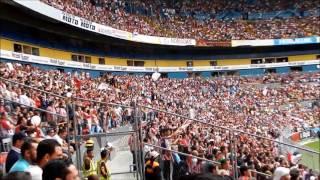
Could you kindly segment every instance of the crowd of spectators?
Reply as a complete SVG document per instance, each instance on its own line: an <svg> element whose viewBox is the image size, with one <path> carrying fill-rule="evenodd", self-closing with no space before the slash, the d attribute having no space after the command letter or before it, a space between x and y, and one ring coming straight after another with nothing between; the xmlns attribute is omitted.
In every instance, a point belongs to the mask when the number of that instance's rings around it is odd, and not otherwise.
<svg viewBox="0 0 320 180"><path fill-rule="evenodd" d="M246 133L250 133L272 139L278 139L287 128L291 132L300 132L307 129L319 127L320 106L307 106L300 102L318 100L320 96L320 76L319 72L312 73L270 74L258 77L224 77L213 79L203 79L199 77L180 79L161 78L155 81L149 76L118 75L106 74L98 78L91 78L89 74L84 72L64 73L57 70L42 70L34 66L9 63L0 63L0 74L3 78L63 96L68 98L61 98L6 81L0 80L0 89L1 137L13 137L13 151L19 152L24 146L20 136L15 139L15 135L21 133L34 140L25 145L28 150L25 156L22 150L22 157L26 159L18 167L11 162L7 167L9 173L11 166L22 168L26 171L41 176L41 172L48 160L40 160L43 156L54 159L62 157L67 158L69 153L73 153L76 147L72 136L68 136L67 131L73 134L73 124L67 124L67 118L73 119L77 122L76 131L80 133L88 133L107 132L111 129L133 122L133 109L116 106L110 106L89 101L93 100L106 103L115 103L130 106L133 101L145 107L140 109L139 113L143 119L142 128L142 136L143 142L182 152L221 163L220 165L208 164L198 159L179 155L148 146L144 146L144 153L148 154L155 150L161 154L160 164L171 162L172 166L163 166L163 178L169 179L168 172L173 171L174 180L181 174L194 174L202 172L209 172L214 174L232 176L232 161L242 167L245 175L247 170L254 170L271 175L280 167L286 172L293 167L299 170L299 177L314 175L297 158L296 154L271 141L250 136ZM195 118L214 125L246 132L234 134L229 130L214 128L199 122L193 122L187 119L152 110L146 107L151 107ZM59 148L56 156L51 154L55 152L51 150L48 156L35 151L37 145L39 150L40 143L53 140ZM261 179L266 178L251 171L251 176ZM134 155L136 146L129 142L130 147ZM236 146L237 152L231 152L232 145ZM36 108L45 110L52 113L41 112ZM82 98L90 100L75 99L74 97ZM36 167L28 166L35 163ZM13 159L18 160L16 154Z"/></svg>
<svg viewBox="0 0 320 180"><path fill-rule="evenodd" d="M41 0L54 7L74 15L85 18L90 21L110 26L114 28L138 34L166 37L181 38L190 38L200 40L220 41L239 40L266 39L293 38L320 35L319 10L320 6L318 1L303 1L299 0L291 1L280 0L276 1L262 0L223 1L218 0L210 1L179 1L164 1L154 0L150 1L136 0L131 1L121 0L46 0ZM248 20L244 18L255 12L266 13L278 11L287 9L293 9L300 15L296 15L286 18L275 18L259 20ZM220 15L229 12L238 12L242 15L236 18L219 19ZM309 16L301 16L306 10Z"/></svg>

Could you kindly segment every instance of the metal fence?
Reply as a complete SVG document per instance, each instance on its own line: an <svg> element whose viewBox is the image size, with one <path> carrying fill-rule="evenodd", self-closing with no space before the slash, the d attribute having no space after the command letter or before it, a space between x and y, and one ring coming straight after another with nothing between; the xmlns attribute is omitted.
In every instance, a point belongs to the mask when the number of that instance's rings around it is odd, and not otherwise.
<svg viewBox="0 0 320 180"><path fill-rule="evenodd" d="M156 113L163 113L167 115L181 118L193 124L201 124L215 131L221 131L226 133L228 137L228 145L230 148L232 171L233 178L237 180L239 167L237 164L236 156L238 151L237 146L237 141L241 135L245 135L255 140L261 140L275 144L278 146L283 146L297 149L301 152L310 154L311 161L320 156L319 152L318 152L289 143L276 140L250 133L242 131L238 129L234 129L227 127L220 126L197 119L158 109L138 104L134 100L130 106L121 104L107 103L81 98L74 97L70 98L42 90L6 79L0 78L1 81L17 85L47 94L54 97L62 98L67 102L67 106L72 108L67 110L67 115L69 111L75 112L76 102L79 101L86 101L101 105L114 107L115 106L133 109L133 120L131 124L118 128L112 132L100 133L85 135L78 128L79 125L74 116L72 118L68 116L66 117L68 125L73 127L74 130L72 135L68 130L68 136L72 136L76 146L76 153L72 156L69 149L69 154L73 159L80 171L82 168L83 154L85 150L83 143L89 137L94 140L97 145L94 150L95 154L99 154L99 150L108 142L113 142L114 150L111 154L111 158L110 165L116 156L120 156L127 157L127 164L123 164L119 170L112 172L112 176L116 179L120 179L124 176L130 179L144 180L144 157L145 155L144 146L151 146L159 150L165 150L170 152L192 157L196 158L200 160L215 164L219 164L219 162L213 161L199 156L195 156L191 154L186 154L182 152L173 150L170 148L165 148L155 144L145 143L142 141L145 135L142 127L145 122L141 116L141 109L148 109ZM128 146L128 139L132 134L135 148L132 155ZM252 170L251 171L262 176L267 177L271 175ZM51 113L41 109L37 109L41 112ZM148 120L148 121L152 121L152 114ZM132 160L135 159L135 163L131 163Z"/></svg>
<svg viewBox="0 0 320 180"><path fill-rule="evenodd" d="M35 87L30 86L20 83L6 79L0 77L0 80L14 85L30 89L34 91L43 93L53 97L62 98L67 104L66 112L67 116L62 116L59 114L55 113L42 109L24 105L14 101L6 100L6 101L14 104L19 105L42 112L52 114L53 116L65 118L68 121L64 122L70 127L73 127L74 130L72 134L69 131L70 128L66 128L68 129L67 136L73 140L75 144L75 153L73 154L70 153L70 149L68 149L68 154L75 164L78 170L82 171L83 161L83 155L85 151L84 145L86 140L90 138L94 141L94 154L97 156L95 160L99 159L101 147L102 149L108 142L112 143L112 150L110 158L109 167L111 169L114 167L119 166L111 174L112 179L123 179L124 176L127 180L134 179L142 179L143 167L143 161L137 161L138 159L142 159L142 156L137 152L142 152L142 147L137 145L140 143L139 138L140 134L138 126L139 122L131 122L133 123L126 126L122 126L114 131L104 133L84 134L79 129L80 124L76 121L75 116L69 118L70 110L73 115L77 106L77 101L86 101L105 106L114 106L126 108L130 108L133 106L125 106L127 105L109 103L101 102L88 99L78 98L77 97L71 98L64 96L59 95L39 89ZM128 139L131 134L135 134L134 142L136 147L141 147L140 149L136 149L132 156L130 149L128 145ZM131 161L125 160L126 164L121 164L118 159L113 158L123 155L127 158L136 159L136 162L134 165Z"/></svg>
<svg viewBox="0 0 320 180"><path fill-rule="evenodd" d="M183 116L178 114L157 109L142 105L139 105L139 107L146 108L158 112L162 112L173 116L182 118L187 120L191 120L193 124L194 123L204 124L206 127L210 127L217 130L222 130L229 134L230 142L228 143L231 148L231 155L237 153L237 147L234 143L240 138L239 134L244 134L254 139L259 141L264 140L262 141L272 142L279 150L279 155L287 157L287 153L291 153L296 152L302 154L302 159L298 162L311 167L307 167L314 170L319 173L320 172L319 165L320 153L305 147L300 146L295 144L290 141L284 139L282 140L276 140L272 139L262 136L246 132L236 129L220 126L215 125L211 123L208 123L202 120L191 118L187 116ZM231 158L233 170L233 178L238 177L238 170L240 167L235 163L234 159ZM266 177L270 177L270 174L267 174L253 170L251 171L258 175ZM280 148L284 147L288 149L294 149L294 151L286 151ZM146 144L148 145L158 147L154 145ZM197 157L200 159L202 157ZM165 149L170 150L171 149Z"/></svg>
<svg viewBox="0 0 320 180"><path fill-rule="evenodd" d="M292 145L298 146L300 148L290 147L283 147L284 152L298 153L302 155L301 161L300 163L307 166L311 169L319 173L320 173L320 157L318 153L314 153L309 151L304 150L306 149L310 149L307 146L303 145L302 144L300 141L296 142L292 141L290 135L289 136L285 136L281 137L282 141L284 141L289 143ZM309 134L308 138L305 138L302 140L301 141L311 142L319 140L316 136L318 135L311 136L310 134L310 130L305 132L309 132ZM303 133L302 131L301 134Z"/></svg>

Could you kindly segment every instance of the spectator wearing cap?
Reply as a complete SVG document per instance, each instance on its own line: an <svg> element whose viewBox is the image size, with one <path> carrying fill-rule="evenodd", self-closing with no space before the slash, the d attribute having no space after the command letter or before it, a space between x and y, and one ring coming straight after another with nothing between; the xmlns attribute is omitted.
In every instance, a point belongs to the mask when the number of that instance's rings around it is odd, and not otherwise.
<svg viewBox="0 0 320 180"><path fill-rule="evenodd" d="M6 166L5 164L6 170L7 174L9 171L15 163L19 160L21 153L21 147L23 144L26 137L27 136L23 133L21 132L13 135L12 140L12 147L8 154L6 161Z"/></svg>
<svg viewBox="0 0 320 180"><path fill-rule="evenodd" d="M36 162L36 158L38 142L34 140L30 139L27 139L23 144L21 148L21 157L12 167L9 172L24 171L29 167L29 165Z"/></svg>
<svg viewBox="0 0 320 180"><path fill-rule="evenodd" d="M151 151L153 152L150 152L150 159L146 162L145 167L145 176L146 180L161 180L161 169L158 162L156 160L159 155L159 153L155 151Z"/></svg>
<svg viewBox="0 0 320 180"><path fill-rule="evenodd" d="M85 144L85 148L88 150L89 148L89 150L93 150L94 148L94 141L90 139L88 139ZM84 162L87 157L87 153L85 150L85 153L83 155L83 160Z"/></svg>

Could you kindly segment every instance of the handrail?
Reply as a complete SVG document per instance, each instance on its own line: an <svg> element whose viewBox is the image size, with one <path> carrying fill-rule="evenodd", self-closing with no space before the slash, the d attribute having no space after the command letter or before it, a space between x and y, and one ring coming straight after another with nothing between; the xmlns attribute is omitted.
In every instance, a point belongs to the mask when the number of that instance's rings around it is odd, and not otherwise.
<svg viewBox="0 0 320 180"><path fill-rule="evenodd" d="M250 133L236 129L231 128L222 126L215 125L211 123L204 122L198 119L191 118L187 116L185 116L178 114L170 112L163 110L158 109L151 107L139 104L138 105L138 106L156 111L161 112L168 114L186 119L192 120L192 121L208 125L218 128L226 130L231 130L231 131L245 134L258 138L264 139L270 141L280 144L286 145L287 146L292 147L306 151L312 153L320 155L320 153L309 149L299 147L299 146L292 145L288 143L281 142L276 140L261 136ZM55 96L63 98L67 98L69 97L59 95L36 88L20 83L10 80L0 77L0 80L6 81L20 85L26 87L42 92L50 94L53 96ZM77 99L91 102L104 104L114 106L120 106L128 108L132 108L131 106L121 105L123 104L109 103L103 102L87 99L83 98L73 97L73 99Z"/></svg>
<svg viewBox="0 0 320 180"><path fill-rule="evenodd" d="M31 109L35 109L34 110L43 112L51 114L59 117L66 118L66 122L62 123L57 123L57 125L65 124L69 124L70 120L68 115L68 111L67 110L67 115L65 116L49 111L39 108L30 106L28 105L23 104L19 102L14 101L1 97L0 99L5 99L3 100L11 102L17 104L18 104L22 106L27 107ZM68 156L71 157L70 142L70 141L67 142L68 146ZM67 128L67 134L71 134L69 133L70 129L68 128ZM42 127L49 127L47 126L39 126Z"/></svg>
<svg viewBox="0 0 320 180"><path fill-rule="evenodd" d="M0 80L6 81L11 83L16 84L41 92L57 97L64 99L68 99L70 97L59 95L54 93L39 89L40 88L35 88L35 87L23 84L19 82L14 81L4 78L0 77ZM94 100L82 98L76 97L71 97L71 99L74 99L83 101L87 101L96 103L103 104L111 106L119 106L127 108L130 108L131 106L124 105L122 104L112 103L108 103Z"/></svg>
<svg viewBox="0 0 320 180"><path fill-rule="evenodd" d="M4 99L3 100L18 104L22 106L23 106L33 109L37 111L39 111L47 113L61 117L66 118L69 116L65 116L49 111L39 108L23 104L22 103L11 100L1 97L0 98L0 99Z"/></svg>
<svg viewBox="0 0 320 180"><path fill-rule="evenodd" d="M94 137L109 136L114 136L129 135L137 132L135 131L121 131L117 132L103 133L88 134L82 135L78 135L75 137L82 137L80 138L87 137Z"/></svg>
<svg viewBox="0 0 320 180"><path fill-rule="evenodd" d="M174 113L163 110L158 109L142 105L138 105L138 106L150 109L155 111L162 112L175 116L186 119L192 120L192 121L208 125L222 129L245 134L258 138L264 139L270 141L281 144L292 147L306 151L312 153L320 155L320 153L315 151L297 146L282 142L276 140L261 136L250 133L236 129L231 128L222 126L215 125L211 123L204 122L200 120L192 118L185 116L184 116Z"/></svg>
<svg viewBox="0 0 320 180"><path fill-rule="evenodd" d="M190 118L190 117L167 111L151 107L139 104L135 106L128 106L120 104L102 102L83 98L73 97L70 99L76 99L86 101L114 106L119 106L131 108L138 107L149 109L156 111L161 112L178 117L179 117L190 120L194 122L195 122L203 124L222 129L231 131L229 132L232 133L237 132L239 133L246 134L253 137L258 138L264 139L269 141L284 145L298 149L304 150L304 151L319 155L320 155L320 153L312 150L294 145L287 143L278 141L267 137L261 136L236 129L223 126L215 125L211 123L204 122L205 119L199 120L200 119ZM17 82L0 77L0 81L1 80L16 84L35 90L46 93L50 94L57 97L64 98L68 98L68 97L55 94L55 93L48 92L34 87L30 86ZM266 176L269 175L259 172L255 172L262 174Z"/></svg>
<svg viewBox="0 0 320 180"><path fill-rule="evenodd" d="M160 149L169 151L175 153L180 154L182 155L191 157L196 158L201 160L210 162L216 164L220 165L221 164L220 162L211 160L197 156L193 156L195 155L185 153L178 151L170 149L155 145L147 143L142 143L145 145L154 147Z"/></svg>
<svg viewBox="0 0 320 180"><path fill-rule="evenodd" d="M221 164L220 162L211 160L197 156L196 156L189 154L178 151L177 151L170 149L155 145L147 143L142 143L145 145L154 147L160 149L168 151L179 154L186 156L187 156L199 159L205 161L220 165ZM271 177L271 175L264 173L254 170L249 170L249 171L266 176ZM237 166L237 168L240 168L240 166Z"/></svg>

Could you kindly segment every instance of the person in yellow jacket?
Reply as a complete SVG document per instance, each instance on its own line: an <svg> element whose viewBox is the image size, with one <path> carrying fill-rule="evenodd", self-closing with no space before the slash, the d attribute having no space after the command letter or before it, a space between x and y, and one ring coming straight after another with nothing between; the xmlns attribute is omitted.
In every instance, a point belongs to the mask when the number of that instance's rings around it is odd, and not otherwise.
<svg viewBox="0 0 320 180"><path fill-rule="evenodd" d="M94 160L94 156L93 149L87 149L87 155L86 155L82 169L83 169L83 175L85 178L91 175L93 175L97 174L97 168L96 164Z"/></svg>
<svg viewBox="0 0 320 180"><path fill-rule="evenodd" d="M146 162L145 167L145 179L148 180L161 180L161 169L158 162L156 160L159 155L160 154L155 151L151 151L150 154L150 159Z"/></svg>
<svg viewBox="0 0 320 180"><path fill-rule="evenodd" d="M101 159L97 162L97 173L100 178L98 179L101 180L111 180L111 174L107 167L107 162L109 154L109 153L108 149L104 148L102 148L100 155L101 155Z"/></svg>
<svg viewBox="0 0 320 180"><path fill-rule="evenodd" d="M85 147L88 151L88 149L91 150L92 149L93 151L94 147L94 141L90 139L88 139L85 144ZM87 153L85 152L84 151L83 158L83 163L87 157Z"/></svg>

